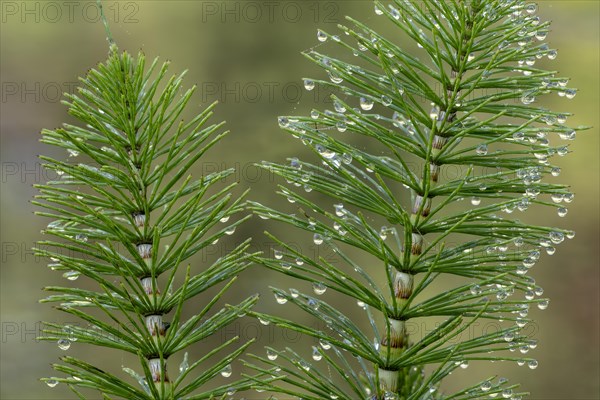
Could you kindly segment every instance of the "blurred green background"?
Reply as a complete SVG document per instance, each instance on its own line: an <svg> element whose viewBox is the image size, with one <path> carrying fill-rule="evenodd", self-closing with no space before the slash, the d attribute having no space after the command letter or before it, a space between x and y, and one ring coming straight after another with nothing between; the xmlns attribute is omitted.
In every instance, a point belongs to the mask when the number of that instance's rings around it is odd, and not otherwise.
<svg viewBox="0 0 600 400"><path fill-rule="evenodd" d="M238 168L237 178L243 187L252 187L252 199L283 208L282 200L274 195L276 179L254 167L252 163L265 159L279 161L306 153L303 146L278 130L276 115L300 113L327 102L325 94L301 91L302 77L323 75L299 53L317 44L315 32L319 26L333 33L346 14L377 26L371 1L163 1L106 1L105 6L114 36L121 48L172 61L171 73L189 69L186 83L200 86L191 106L200 108L216 99L220 101L214 121L225 119L230 133L204 160L195 173L231 167ZM36 379L53 374L48 364L63 354L54 344L36 342L40 320L61 320L65 318L49 306L38 304L41 286L66 283L59 273L49 272L44 261L35 258L30 250L48 221L33 216L29 200L36 193L31 185L51 177L40 169L37 154L65 155L38 143L39 131L71 120L60 102L60 92L72 92L78 77L106 57L107 42L93 2L31 1L2 1L0 38L2 94L0 128L2 177L1 208L1 399L55 399L72 398L63 387L51 389ZM535 372L509 363L477 365L454 375L445 386L449 390L488 376L500 375L522 383L533 399L599 399L599 164L599 1L540 1L538 15L553 22L548 42L560 51L558 59L543 64L571 78L571 86L581 88L574 100L554 98L546 102L547 106L576 113L568 122L572 125L594 125L593 129L579 134L572 146L573 153L558 160L563 170L561 181L571 183L576 199L565 219L529 211L529 218L576 230L576 238L563 244L552 258L544 256L533 274L552 301L548 312L532 311L536 323L530 331L541 343L532 355L541 362ZM264 294L259 310L281 312L266 288L270 285L285 287L296 283L256 268L242 275L228 299L230 303L256 292ZM214 341L238 334L244 337L260 336L252 352L261 352L261 345L283 346L310 341L293 337L243 318ZM294 242L295 236L256 218L237 231L231 243L224 243L215 252L224 251L237 240L253 235L255 249L269 251L269 244L262 234L267 227ZM74 345L68 353L118 368L129 361L118 354ZM351 304L346 312L363 319L362 310ZM199 349L212 346L210 342L202 342ZM418 329L429 330L434 327L422 325Z"/></svg>

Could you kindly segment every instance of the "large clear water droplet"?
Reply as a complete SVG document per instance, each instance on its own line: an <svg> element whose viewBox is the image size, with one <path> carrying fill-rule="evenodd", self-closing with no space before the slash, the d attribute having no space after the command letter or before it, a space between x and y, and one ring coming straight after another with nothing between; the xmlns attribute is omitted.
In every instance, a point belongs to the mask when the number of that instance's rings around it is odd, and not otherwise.
<svg viewBox="0 0 600 400"><path fill-rule="evenodd" d="M485 381L480 385L480 389L485 392L490 391L492 387L492 383L489 381Z"/></svg>
<svg viewBox="0 0 600 400"><path fill-rule="evenodd" d="M278 122L280 127L285 128L289 126L289 119L286 117L281 116L281 117L278 118Z"/></svg>
<svg viewBox="0 0 600 400"><path fill-rule="evenodd" d="M363 97L361 97L360 100L360 106L362 110L368 111L372 109L374 104L374 102L370 99Z"/></svg>
<svg viewBox="0 0 600 400"><path fill-rule="evenodd" d="M487 155L488 151L488 147L487 144L483 143L485 144L480 144L476 149L476 154L479 155Z"/></svg>
<svg viewBox="0 0 600 400"><path fill-rule="evenodd" d="M526 105L528 105L534 102L536 97L531 94L526 94L521 97L521 102Z"/></svg>
<svg viewBox="0 0 600 400"><path fill-rule="evenodd" d="M318 30L317 33L317 37L318 41L323 42L325 42L327 39L328 38L326 33L321 30Z"/></svg>
<svg viewBox="0 0 600 400"><path fill-rule="evenodd" d="M284 294L277 292L274 295L275 298L277 303L282 305L288 302L287 298Z"/></svg>
<svg viewBox="0 0 600 400"><path fill-rule="evenodd" d="M322 244L324 240L321 234L315 233L313 237L313 240L314 244L319 245L321 245Z"/></svg>
<svg viewBox="0 0 600 400"><path fill-rule="evenodd" d="M273 350L271 349L267 349L266 354L267 354L267 358L272 361L276 360L278 358L278 354Z"/></svg>
<svg viewBox="0 0 600 400"><path fill-rule="evenodd" d="M323 356L322 355L317 347L313 346L312 349L312 356L313 360L318 361L320 361L321 360Z"/></svg>
<svg viewBox="0 0 600 400"><path fill-rule="evenodd" d="M189 367L188 356L188 352L185 352L184 355L183 359L180 365L179 366L179 370L180 374L182 374L187 371Z"/></svg>
<svg viewBox="0 0 600 400"><path fill-rule="evenodd" d="M53 379L50 379L45 381L47 386L50 386L48 387L53 388L57 386L59 382L58 381Z"/></svg>
<svg viewBox="0 0 600 400"><path fill-rule="evenodd" d="M64 338L60 338L57 343L60 350L65 350L65 351L69 349L71 345L71 341L67 339Z"/></svg>
<svg viewBox="0 0 600 400"><path fill-rule="evenodd" d="M331 344L328 342L322 339L319 339L319 345L325 350L329 350L331 348Z"/></svg>
<svg viewBox="0 0 600 400"><path fill-rule="evenodd" d="M315 82L312 80L308 79L304 79L304 86L305 90L310 91L312 91L315 87Z"/></svg>
<svg viewBox="0 0 600 400"><path fill-rule="evenodd" d="M76 271L68 271L62 274L63 277L71 281L74 281L78 279L80 275L80 272Z"/></svg>
<svg viewBox="0 0 600 400"><path fill-rule="evenodd" d="M220 372L223 377L227 378L231 376L232 374L232 368L230 364L228 364Z"/></svg>
<svg viewBox="0 0 600 400"><path fill-rule="evenodd" d="M327 289L327 287L321 282L314 282L312 285L314 293L318 295L321 295L325 293Z"/></svg>

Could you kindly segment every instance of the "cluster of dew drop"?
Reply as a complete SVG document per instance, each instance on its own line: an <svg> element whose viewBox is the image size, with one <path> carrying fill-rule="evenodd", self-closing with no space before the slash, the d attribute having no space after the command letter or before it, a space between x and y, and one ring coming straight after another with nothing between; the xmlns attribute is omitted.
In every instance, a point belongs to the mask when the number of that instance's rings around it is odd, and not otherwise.
<svg viewBox="0 0 600 400"><path fill-rule="evenodd" d="M509 214L515 210L526 211L531 203L541 192L534 185L541 182L545 166L549 164L549 158L554 155L565 156L568 152L567 146L534 153L541 166L518 169L516 175L527 187L524 197L503 205L502 211ZM511 17L515 21L525 21L524 27L519 33L518 47L524 48L534 40L544 41L549 33L546 29L533 30L527 29L527 25L534 27L542 23L537 15L537 4L529 3L515 7ZM523 276L540 260L540 248L552 256L555 252L555 246L563 242L565 238L572 239L575 235L574 231L563 232L556 230L548 233L533 250L529 251L517 268L516 273ZM558 96L573 99L578 91L566 87L569 79L556 79L542 78L542 85L538 92L522 93L521 102L526 105L536 102L536 93L557 89ZM485 296L493 293L498 301L505 300L515 293L514 287L498 284L481 285L475 284L470 287L470 294ZM483 393L489 393L489 397L498 397L515 400L521 400L510 388L498 389L508 381L501 377L497 384L490 381L483 382L478 390ZM553 61L557 56L557 51L543 44L535 56L519 61L515 70L527 76L532 74L526 67L533 67L536 61L545 57ZM565 114L543 116L540 120L550 126L561 125L557 132L560 139L570 141L575 140L576 130L561 127L568 120ZM337 167L352 163L351 154L339 154L319 143L314 149L326 160L333 160L332 164ZM505 341L511 343L510 352L518 351L523 354L537 347L537 341L533 339L514 343L516 332L508 329L503 336ZM548 133L540 130L533 136L528 136L519 130L509 140L549 146ZM388 107L393 100L386 95L379 98L360 96L357 111L371 111L376 103ZM325 116L341 118L336 127L339 132L345 132L349 124L343 115L347 110L346 105L334 99L334 112L326 110ZM537 285L532 277L527 276L527 289L524 294L526 300L531 301L543 295L543 288ZM390 120L394 126L401 128L409 134L414 134L414 129L402 114L395 112ZM522 303L517 311L516 325L519 329L525 327L530 303ZM487 248L488 254L496 254L502 262L511 243L504 242ZM551 198L553 203L571 203L575 196L571 193L552 193ZM342 79L333 70L330 60L323 58L321 64L328 69L329 77L333 83L341 83ZM475 148L475 155L484 156L489 154L488 143L482 143ZM329 240L320 233L313 233L313 241L318 247ZM379 235L382 240L395 233L395 229L382 226ZM531 369L537 368L538 361L531 359L517 361L518 366L526 365ZM327 287L323 283L315 282L312 287L315 294L322 295ZM346 218L347 212L342 204L334 204L335 215ZM276 291L275 296L278 305L287 303L289 295ZM511 241L517 250L522 253L525 242L520 236ZM278 124L284 128L293 128L293 122L285 117L281 117ZM304 79L304 87L308 92L316 88L315 80ZM311 177L308 172L301 179L307 192L313 190L308 183ZM540 310L548 309L549 300L541 299L535 303ZM439 120L441 112L434 104L430 113L431 118ZM317 36L318 42L326 42L330 36L319 29ZM292 158L290 166L300 171L303 167L297 158ZM318 362L323 356L317 347L313 347L313 359ZM342 236L347 232L338 222L334 222L334 228ZM398 398L396 393L386 392L383 399L392 400ZM551 167L551 176L558 177L561 171L559 167ZM481 197L473 196L470 204L477 206L481 204ZM566 207L558 207L558 215L563 218L568 212ZM401 14L390 4L390 12L397 20ZM332 347L328 342L320 341L320 349L327 350ZM271 360L277 359L277 353L268 350L267 357ZM274 250L275 258L281 260L284 256L280 250ZM290 289L290 296L296 298L301 294L295 289ZM314 109L311 113L312 119L318 119L321 114ZM307 296L307 302L318 306L318 301ZM294 263L281 264L283 269L291 269ZM468 361L459 362L461 368L468 368ZM367 306L359 300L356 305L366 310ZM383 11L375 6L376 15L383 15ZM359 42L358 49L366 52L366 47ZM479 184L479 190L486 191L486 184ZM492 9L486 11L489 17L494 18ZM502 42L499 47L506 48L511 44ZM469 54L469 61L473 61L477 55ZM303 261L298 258L295 263L302 266ZM381 115L375 114L374 119L383 119ZM373 172L373 168L366 167L366 172ZM379 342L375 339L374 346L379 346ZM488 297L482 297L483 301L488 301ZM293 182L297 187L301 182ZM303 127L297 126L301 132ZM303 141L305 145L311 142Z"/></svg>

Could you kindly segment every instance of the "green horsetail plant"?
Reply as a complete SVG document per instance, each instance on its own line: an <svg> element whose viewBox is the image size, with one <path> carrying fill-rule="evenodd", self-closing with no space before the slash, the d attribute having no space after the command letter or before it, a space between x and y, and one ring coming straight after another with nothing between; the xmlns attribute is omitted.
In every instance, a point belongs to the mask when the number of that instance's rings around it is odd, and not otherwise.
<svg viewBox="0 0 600 400"><path fill-rule="evenodd" d="M187 351L196 343L207 340L247 311L257 300L254 295L233 306L216 307L241 271L250 264L248 239L216 260L191 261L192 257L216 244L219 239L234 232L249 216L244 214L243 194L237 197L230 192L237 183L224 183L235 171L230 169L193 177L191 172L208 150L224 136L223 123L209 123L215 103L187 122L182 116L195 89L182 90L182 75L166 79L168 62L160 65L156 59L148 67L143 53L135 57L111 44L108 59L86 74L77 93L67 96L68 111L80 122L76 125L66 124L56 130L42 130L42 142L62 149L71 158L64 160L41 156L46 168L56 173L57 179L38 186L40 193L34 203L46 210L37 214L54 219L43 232L52 238L38 243L37 253L51 260L50 269L62 271L70 283L81 276L86 278L81 286L51 286L44 289L54 293L42 301L57 304L58 309L81 320L81 324L63 326L57 323L46 323L43 339L57 341L60 348L66 351L74 341L133 354L141 362L136 368L122 367L123 371L107 372L88 362L68 355L52 367L64 376L43 379L51 388L63 382L82 399L81 388L95 389L105 398L148 399L218 399L249 386L245 379L219 386L216 378L232 376L231 363L251 342L236 346L237 336L205 351L196 361L189 360ZM167 367L170 356L186 351L178 373ZM198 305L199 295L207 302Z"/></svg>
<svg viewBox="0 0 600 400"><path fill-rule="evenodd" d="M321 345L313 347L312 360L295 349L267 349L267 357L255 356L248 366L282 378L274 384L256 383L256 387L306 399L412 399L465 399L494 397L520 399L519 385L491 377L451 394L443 394L438 385L455 370L482 361L510 361L535 369L539 363L526 354L537 342L523 331L531 305L544 310L549 303L529 273L543 253L554 254L556 245L575 235L572 231L526 223L522 212L537 206L564 217L568 210L560 203L574 200L566 185L556 182L560 169L551 163L552 156L567 154L567 147L554 140L574 140L576 130L565 124L569 114L546 109L536 100L547 93L572 99L577 91L566 87L569 81L540 66L558 55L544 42L550 26L536 15L536 5L518 0L395 1L388 5L374 3L380 23L391 23L389 39L351 17L348 26L338 26L343 34L334 36L319 30L316 38L354 56L347 61L310 50L304 55L328 73L327 79L304 79L306 91L317 86L332 89L333 110L313 110L309 116L279 117L280 126L312 151L318 163L291 158L288 164L263 163L263 167L286 179L289 185L281 185L278 193L288 199L295 211L286 212L253 202L250 207L261 217L282 222L335 254L335 259L307 256L295 246L269 234L277 244L273 255L258 259L265 266L311 284L316 295L273 288L278 304L290 303L326 324L322 330L280 317L252 311L260 319L317 339ZM327 290L335 292L365 310L364 318L344 312L319 297ZM439 322L434 329L409 335L407 324L424 319ZM500 328L472 334L476 321L490 321ZM410 53L399 44L404 37L419 47ZM315 192L334 200L326 206Z"/></svg>

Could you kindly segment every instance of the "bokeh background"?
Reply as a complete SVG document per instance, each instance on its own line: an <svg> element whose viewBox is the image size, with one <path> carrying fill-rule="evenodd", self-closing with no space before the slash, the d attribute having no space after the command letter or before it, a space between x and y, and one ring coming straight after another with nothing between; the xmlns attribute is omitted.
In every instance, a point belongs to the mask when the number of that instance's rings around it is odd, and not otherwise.
<svg viewBox="0 0 600 400"><path fill-rule="evenodd" d="M253 163L264 159L278 161L306 154L305 148L277 129L277 115L305 113L318 103L327 103L326 94L301 91L302 77L323 75L299 53L315 45L317 26L332 32L347 14L376 26L377 22L371 1L160 1L106 1L105 6L113 34L121 48L171 60L171 73L189 69L186 83L200 86L190 108L220 100L214 121L226 120L230 133L197 168L196 174L236 166L241 187L252 187L251 198L274 206L289 207L274 194L276 179L256 168ZM1 149L1 379L1 399L56 399L73 398L61 385L51 390L37 378L52 375L49 364L63 354L54 344L35 341L42 320L61 321L64 317L47 305L38 304L42 286L65 283L64 278L46 268L46 261L35 258L30 250L48 221L34 216L29 201L36 192L31 186L51 177L40 168L37 154L66 155L39 144L39 131L71 120L60 100L61 92L73 92L78 77L106 57L107 44L94 2L24 1L2 1L0 37L1 105L0 129ZM541 363L535 372L512 364L476 365L451 377L444 388L448 390L497 374L522 383L535 400L600 399L599 384L599 141L599 49L600 1L539 1L539 17L553 22L548 41L559 50L559 59L544 64L571 78L571 85L582 89L571 102L557 97L546 101L547 106L576 113L569 121L571 125L591 125L595 128L581 133L571 147L574 152L558 160L563 170L561 181L570 183L576 198L564 220L532 211L529 218L576 230L576 238L560 246L556 256L543 258L533 274L552 301L549 310L532 312L536 322L530 330L541 343L533 354ZM289 345L310 348L310 340L289 335L244 318L213 341L200 343L198 352L234 335L260 338L251 352L261 352L264 344L279 348ZM263 293L258 309L282 313L269 293L268 286L301 285L256 267L241 276L227 300L231 303L253 293ZM301 244L303 239L255 217L214 252L222 252L244 237L253 236L255 249L269 251L270 245L261 233L267 228ZM119 369L127 361L119 354L73 345L69 353ZM348 313L362 319L362 310L353 305L346 308ZM424 325L419 328L425 331L434 327ZM305 251L315 251L307 243Z"/></svg>

